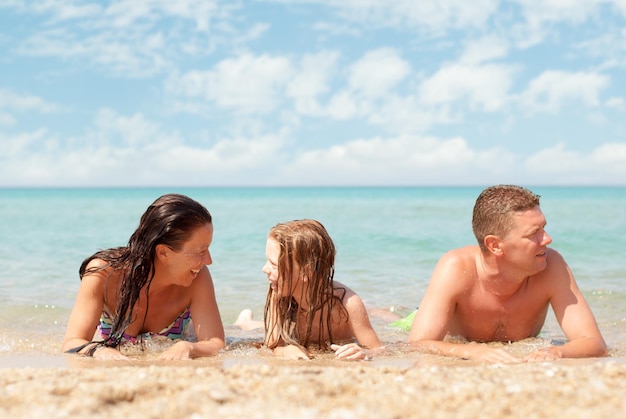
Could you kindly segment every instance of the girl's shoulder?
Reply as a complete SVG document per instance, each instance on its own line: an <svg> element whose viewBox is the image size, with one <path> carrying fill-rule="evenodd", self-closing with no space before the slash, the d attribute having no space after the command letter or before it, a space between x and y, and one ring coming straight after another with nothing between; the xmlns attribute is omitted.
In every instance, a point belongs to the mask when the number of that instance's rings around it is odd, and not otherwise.
<svg viewBox="0 0 626 419"><path fill-rule="evenodd" d="M334 293L335 297L340 298L341 302L345 309L349 311L355 308L359 309L363 304L361 298L350 288L340 283L335 281L334 284Z"/></svg>
<svg viewBox="0 0 626 419"><path fill-rule="evenodd" d="M350 296L355 295L356 295L354 291L345 285L337 281L333 281L333 285L334 295L341 298L344 300Z"/></svg>

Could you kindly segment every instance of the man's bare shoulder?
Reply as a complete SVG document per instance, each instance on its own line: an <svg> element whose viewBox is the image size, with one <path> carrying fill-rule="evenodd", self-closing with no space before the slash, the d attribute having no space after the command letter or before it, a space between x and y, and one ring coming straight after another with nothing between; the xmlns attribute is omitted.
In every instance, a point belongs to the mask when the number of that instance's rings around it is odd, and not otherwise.
<svg viewBox="0 0 626 419"><path fill-rule="evenodd" d="M557 250L550 248L546 248L547 262L545 269L531 276L532 281L546 288L558 288L559 284L564 284L568 283L571 275L567 264L563 256L557 251Z"/></svg>
<svg viewBox="0 0 626 419"><path fill-rule="evenodd" d="M465 246L448 251L440 258L439 263L441 265L448 265L460 268L475 267L480 257L480 248L477 246Z"/></svg>
<svg viewBox="0 0 626 419"><path fill-rule="evenodd" d="M459 290L466 290L469 284L475 282L477 274L477 261L480 260L480 250L478 246L466 246L448 251L441 257L434 271L430 282L441 289L441 287L447 289L447 293L455 293Z"/></svg>

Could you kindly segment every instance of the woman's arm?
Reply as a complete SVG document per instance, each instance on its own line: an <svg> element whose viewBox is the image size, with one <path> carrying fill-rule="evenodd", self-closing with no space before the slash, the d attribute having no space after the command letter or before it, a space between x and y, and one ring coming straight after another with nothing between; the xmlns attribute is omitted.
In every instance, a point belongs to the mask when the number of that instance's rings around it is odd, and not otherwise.
<svg viewBox="0 0 626 419"><path fill-rule="evenodd" d="M162 359L186 359L210 356L215 355L225 347L225 338L223 326L215 295L213 282L208 268L204 267L199 273L192 286L192 296L190 306L192 321L197 339L197 342L179 341L163 353L160 357Z"/></svg>
<svg viewBox="0 0 626 419"><path fill-rule="evenodd" d="M105 359L129 359L114 348L103 347L99 347L95 344L86 344L92 341L104 307L105 286L109 272L107 271L99 271L94 273L90 273L83 276L72 312L71 312L62 346L62 351L67 352L78 348L81 346L86 345L75 353L88 354L97 358ZM90 262L89 268L104 264L103 261L97 259Z"/></svg>

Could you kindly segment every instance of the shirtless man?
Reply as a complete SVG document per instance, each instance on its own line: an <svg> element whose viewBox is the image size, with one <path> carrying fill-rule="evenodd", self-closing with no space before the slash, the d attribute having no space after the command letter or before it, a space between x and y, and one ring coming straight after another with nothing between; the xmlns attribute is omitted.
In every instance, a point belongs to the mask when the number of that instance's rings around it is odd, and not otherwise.
<svg viewBox="0 0 626 419"><path fill-rule="evenodd" d="M548 247L552 240L545 230L546 221L539 205L539 196L519 186L500 185L487 188L479 196L474 206L472 225L478 244L453 250L445 254L436 266L425 294L413 321L409 337L410 342L431 353L491 362L517 362L566 358L606 356L607 349L592 312L580 291L566 262L558 252ZM553 309L557 320L568 340L564 345L547 347L532 353L524 359L517 358L502 349L476 343L481 342L509 342L537 336L543 326L549 306ZM443 341L446 335L463 337L473 342L468 344Z"/></svg>

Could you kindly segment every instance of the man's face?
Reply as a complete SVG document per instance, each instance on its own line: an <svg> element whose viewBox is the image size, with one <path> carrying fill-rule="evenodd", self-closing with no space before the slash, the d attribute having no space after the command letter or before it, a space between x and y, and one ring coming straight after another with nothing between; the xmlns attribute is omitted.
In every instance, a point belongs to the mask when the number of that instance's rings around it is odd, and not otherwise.
<svg viewBox="0 0 626 419"><path fill-rule="evenodd" d="M545 232L546 221L541 209L538 207L525 211L513 215L513 227L503 239L503 250L507 260L523 269L530 271L529 275L544 270L547 265L547 259L546 248L552 241L551 237Z"/></svg>

